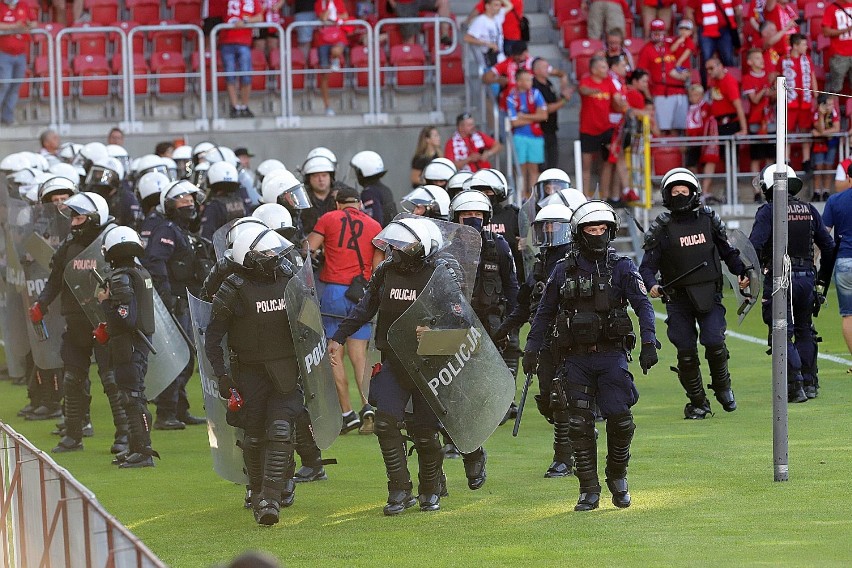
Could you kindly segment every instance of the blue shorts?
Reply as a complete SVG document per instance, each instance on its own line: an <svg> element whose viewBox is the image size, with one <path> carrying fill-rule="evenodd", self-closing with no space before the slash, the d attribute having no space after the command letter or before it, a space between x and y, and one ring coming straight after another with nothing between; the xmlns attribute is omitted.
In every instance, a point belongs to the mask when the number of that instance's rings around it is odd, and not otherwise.
<svg viewBox="0 0 852 568"><path fill-rule="evenodd" d="M838 144L833 145L829 144L826 152L813 153L813 162L815 166L826 166L830 168L834 166L838 150Z"/></svg>
<svg viewBox="0 0 852 568"><path fill-rule="evenodd" d="M852 258L837 258L835 266L835 283L838 297L839 311L841 316L852 316Z"/></svg>
<svg viewBox="0 0 852 568"><path fill-rule="evenodd" d="M356 305L344 296L348 286L337 284L326 283L321 295L320 307L323 314L330 314L322 317L324 329L327 337L330 338L336 333L340 324L343 320L352 310ZM372 323L366 323L349 338L363 340L369 340L372 332Z"/></svg>
<svg viewBox="0 0 852 568"><path fill-rule="evenodd" d="M224 72L228 74L240 73L240 75L226 75L226 84L234 84L239 76L241 85L250 85L252 81L251 76L247 74L252 71L251 54L251 47L246 45L238 44L222 44L220 47Z"/></svg>
<svg viewBox="0 0 852 568"><path fill-rule="evenodd" d="M306 44L312 41L314 31L316 27L305 26L296 28L297 38L299 44ZM315 12L311 11L309 12L298 12L294 14L294 20L297 22L320 22Z"/></svg>
<svg viewBox="0 0 852 568"><path fill-rule="evenodd" d="M517 162L520 164L530 163L535 164L541 164L545 162L544 143L544 138L522 135L514 135L514 140Z"/></svg>

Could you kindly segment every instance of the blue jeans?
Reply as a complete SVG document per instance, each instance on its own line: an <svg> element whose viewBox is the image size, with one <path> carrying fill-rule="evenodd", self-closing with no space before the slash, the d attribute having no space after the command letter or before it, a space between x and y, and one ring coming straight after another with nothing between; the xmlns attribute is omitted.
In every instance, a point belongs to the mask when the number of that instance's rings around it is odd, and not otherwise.
<svg viewBox="0 0 852 568"><path fill-rule="evenodd" d="M9 124L14 122L14 111L18 99L21 83L8 82L15 79L21 79L25 78L26 58L25 54L17 55L13 55L0 51L0 121Z"/></svg>
<svg viewBox="0 0 852 568"><path fill-rule="evenodd" d="M711 38L701 34L699 36L699 47L701 55L700 72L702 82L706 84L706 72L705 63L709 59L716 53L724 66L729 67L734 66L733 49L733 45L731 39L731 34L729 28L721 28L719 38Z"/></svg>
<svg viewBox="0 0 852 568"><path fill-rule="evenodd" d="M251 75L246 74L252 71L251 52L251 47L246 45L238 44L223 44L220 49L225 73L227 73L226 80L226 84L234 84L238 77L232 74L237 72L242 74L238 76L242 85L250 85L252 81Z"/></svg>

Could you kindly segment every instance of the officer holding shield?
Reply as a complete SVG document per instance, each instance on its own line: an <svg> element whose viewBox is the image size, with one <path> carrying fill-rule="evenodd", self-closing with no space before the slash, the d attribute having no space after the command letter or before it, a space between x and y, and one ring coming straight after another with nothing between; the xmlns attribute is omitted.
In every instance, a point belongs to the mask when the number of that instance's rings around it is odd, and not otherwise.
<svg viewBox="0 0 852 568"><path fill-rule="evenodd" d="M725 308L722 303L722 259L733 274L739 276L739 289L746 289L749 284L747 269L738 250L729 244L725 224L714 210L700 204L701 185L695 174L684 168L675 168L664 176L661 183L662 202L669 211L660 214L647 230L643 247L645 251L640 267L640 273L652 298L663 298L667 310L668 337L677 350L677 374L689 400L684 409L685 419L703 420L711 411L702 380L697 345L697 340L704 346L711 377L710 387L726 412L737 410L728 365L729 354L725 342Z"/></svg>

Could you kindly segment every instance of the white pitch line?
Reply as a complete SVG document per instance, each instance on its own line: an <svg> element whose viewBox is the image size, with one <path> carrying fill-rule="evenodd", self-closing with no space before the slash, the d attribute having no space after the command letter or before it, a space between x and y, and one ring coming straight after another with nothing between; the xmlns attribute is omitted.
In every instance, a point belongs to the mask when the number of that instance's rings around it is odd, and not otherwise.
<svg viewBox="0 0 852 568"><path fill-rule="evenodd" d="M726 330L726 335L730 337L751 343L768 347L765 339L758 338L750 335L744 334L729 330ZM829 354L819 353L817 358L849 367L852 367L852 360ZM654 311L656 319L664 321L666 317L665 314Z"/></svg>

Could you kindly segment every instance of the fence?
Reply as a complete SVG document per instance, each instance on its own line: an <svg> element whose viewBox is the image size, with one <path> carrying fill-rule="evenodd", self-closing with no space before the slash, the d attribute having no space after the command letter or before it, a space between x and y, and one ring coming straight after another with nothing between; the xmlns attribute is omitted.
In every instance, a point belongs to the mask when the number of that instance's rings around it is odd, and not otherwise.
<svg viewBox="0 0 852 568"><path fill-rule="evenodd" d="M0 476L3 480L0 495L0 558L3 566L49 567L166 568L164 564L136 537L98 503L94 495L43 452L39 450L5 423L0 422Z"/></svg>

